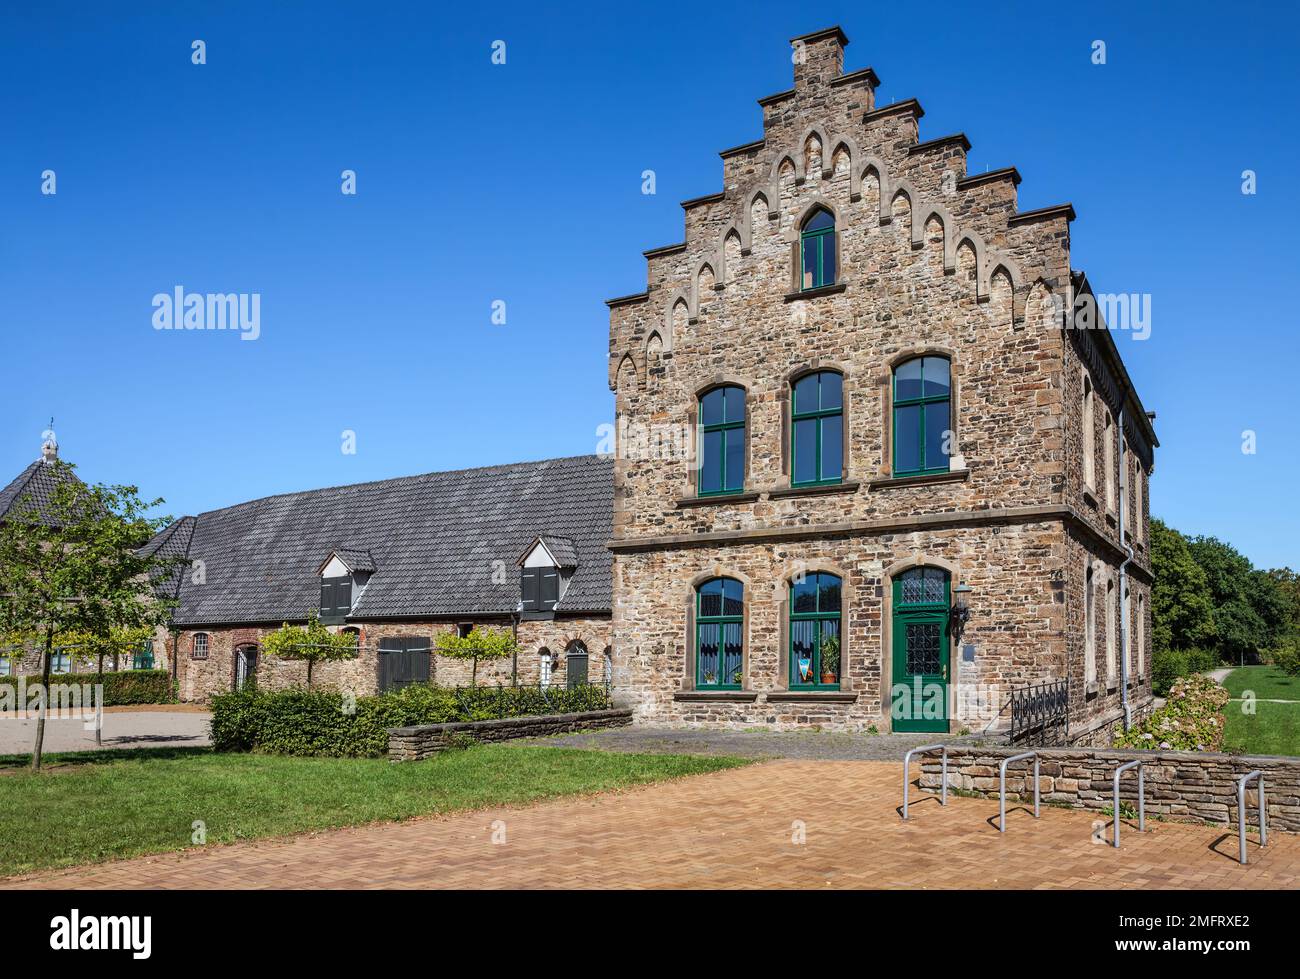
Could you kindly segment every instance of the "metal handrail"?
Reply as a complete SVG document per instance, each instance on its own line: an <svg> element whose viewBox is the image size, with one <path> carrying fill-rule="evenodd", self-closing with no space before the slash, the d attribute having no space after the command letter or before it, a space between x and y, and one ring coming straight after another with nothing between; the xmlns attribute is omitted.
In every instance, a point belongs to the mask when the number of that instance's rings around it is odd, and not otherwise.
<svg viewBox="0 0 1300 979"><path fill-rule="evenodd" d="M1009 757L1003 760L1000 766L1000 807L999 826L1000 832L1005 833L1006 829L1006 773L1007 767L1010 763L1032 757L1034 761L1034 818L1040 818L1040 793L1039 782L1040 762L1037 751L1029 751Z"/></svg>
<svg viewBox="0 0 1300 979"><path fill-rule="evenodd" d="M1248 864L1246 845L1246 816L1245 793L1246 784L1253 779L1258 779L1258 817L1261 848L1267 845L1265 789L1264 775L1261 770L1255 770L1240 777L1237 783L1239 835L1239 862L1243 865Z"/></svg>
<svg viewBox="0 0 1300 979"><path fill-rule="evenodd" d="M1113 777L1113 801L1114 829L1113 844L1114 848L1120 848L1120 833L1121 829L1120 808L1120 782L1122 773L1136 766L1138 774L1138 790L1139 832L1145 832L1144 773L1144 762L1140 760L1134 760L1119 766L1115 771Z"/></svg>
<svg viewBox="0 0 1300 979"><path fill-rule="evenodd" d="M908 818L909 794L909 770L911 759L914 754L938 750L942 750L942 772L941 805L946 806L948 779L948 752L946 743L915 747L906 753L904 761L903 780L903 795L902 818L905 822Z"/></svg>

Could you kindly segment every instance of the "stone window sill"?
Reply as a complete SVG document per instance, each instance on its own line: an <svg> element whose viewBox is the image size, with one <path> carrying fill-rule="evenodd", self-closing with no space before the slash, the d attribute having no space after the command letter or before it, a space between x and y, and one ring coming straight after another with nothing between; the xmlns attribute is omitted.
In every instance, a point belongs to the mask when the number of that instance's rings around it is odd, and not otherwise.
<svg viewBox="0 0 1300 979"><path fill-rule="evenodd" d="M867 484L870 490L888 489L956 482L963 482L969 480L970 472L967 468L948 472L899 477L885 477L873 480Z"/></svg>
<svg viewBox="0 0 1300 979"><path fill-rule="evenodd" d="M770 499L810 496L856 492L861 484L856 480L849 480L838 483L817 485L780 487L769 490L768 495Z"/></svg>
<svg viewBox="0 0 1300 979"><path fill-rule="evenodd" d="M753 703L757 698L757 692L748 690L681 690L674 693L673 697L674 701L685 702L734 702Z"/></svg>
<svg viewBox="0 0 1300 979"><path fill-rule="evenodd" d="M1108 510L1105 515L1105 519L1108 526L1113 528L1117 526L1117 518L1114 511Z"/></svg>
<svg viewBox="0 0 1300 979"><path fill-rule="evenodd" d="M1095 508L1097 508L1099 504L1095 492L1091 487L1086 486L1083 490L1083 498L1085 503Z"/></svg>
<svg viewBox="0 0 1300 979"><path fill-rule="evenodd" d="M766 701L770 703L791 702L826 703L854 703L858 698L858 693L850 691L773 691L766 694Z"/></svg>
<svg viewBox="0 0 1300 979"><path fill-rule="evenodd" d="M847 286L846 282L839 282L829 285L788 293L783 297L786 303L806 299L810 299L844 292Z"/></svg>
<svg viewBox="0 0 1300 979"><path fill-rule="evenodd" d="M1101 685L1096 681L1092 681L1086 684L1086 696L1095 696L1101 691Z"/></svg>
<svg viewBox="0 0 1300 979"><path fill-rule="evenodd" d="M676 508L683 508L752 503L758 500L760 495L757 491L687 497L680 498L675 501Z"/></svg>

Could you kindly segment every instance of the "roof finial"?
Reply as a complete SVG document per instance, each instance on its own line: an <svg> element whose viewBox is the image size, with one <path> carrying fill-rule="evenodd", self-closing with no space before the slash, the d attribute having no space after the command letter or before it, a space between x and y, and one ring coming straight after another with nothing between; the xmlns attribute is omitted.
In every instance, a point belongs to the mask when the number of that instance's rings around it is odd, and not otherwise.
<svg viewBox="0 0 1300 979"><path fill-rule="evenodd" d="M51 464L57 460L58 456L58 442L53 427L54 419L51 415L49 426L42 434L42 461L47 464Z"/></svg>

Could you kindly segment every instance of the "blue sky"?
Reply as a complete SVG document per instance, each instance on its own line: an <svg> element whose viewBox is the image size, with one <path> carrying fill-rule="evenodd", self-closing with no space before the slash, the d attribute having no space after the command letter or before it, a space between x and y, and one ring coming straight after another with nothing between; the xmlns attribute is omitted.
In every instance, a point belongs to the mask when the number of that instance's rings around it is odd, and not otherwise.
<svg viewBox="0 0 1300 979"><path fill-rule="evenodd" d="M1073 202L1072 257L1098 290L1152 295L1151 339L1116 338L1162 441L1152 486L1153 512L1186 532L1221 535L1261 565L1298 565L1295 493L1300 468L1291 362L1298 346L1294 303L1298 73L1292 49L1298 15L1251 5L1149 5L929 4L924 16L852 3L657 3L648 5L171 3L6 5L0 20L0 279L5 305L6 382L0 387L0 482L34 459L51 414L65 455L89 481L133 482L179 515L277 492L434 470L591 452L613 406L606 382L607 298L644 288L644 249L682 239L681 200L721 188L720 150L761 136L759 97L790 87L789 37L839 22L850 37L846 69L873 66L881 77L880 104L916 96L923 104L922 139L964 131L972 141L969 170L1018 166L1021 209ZM153 330L151 297L175 289L261 294L261 337ZM357 172L357 195L340 193L342 170ZM1241 194L1244 169L1258 173L1258 194ZM57 195L41 194L41 173L56 171ZM640 193L644 169L657 172L657 194ZM491 64L492 41L506 41L506 65ZM1107 42L1107 64L1090 63L1095 39ZM207 64L191 64L193 40L206 42ZM356 454L341 452L343 430L356 432ZM493 301L506 302L506 324L491 323ZM1242 453L1243 431L1255 431L1257 452Z"/></svg>

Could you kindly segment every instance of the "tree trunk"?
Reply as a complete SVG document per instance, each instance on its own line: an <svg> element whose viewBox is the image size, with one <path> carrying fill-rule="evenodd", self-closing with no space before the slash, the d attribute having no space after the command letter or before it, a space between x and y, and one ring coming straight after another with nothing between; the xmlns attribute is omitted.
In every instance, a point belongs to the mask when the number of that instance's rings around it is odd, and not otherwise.
<svg viewBox="0 0 1300 979"><path fill-rule="evenodd" d="M312 678L314 661L310 656L307 660L307 689L310 690L312 686Z"/></svg>
<svg viewBox="0 0 1300 979"><path fill-rule="evenodd" d="M95 731L97 747L102 747L102 711L97 708L96 722ZM104 655L103 648L101 647L98 660L98 666L97 675L98 685L102 690L103 684L103 675Z"/></svg>
<svg viewBox="0 0 1300 979"><path fill-rule="evenodd" d="M40 712L38 716L34 743L32 768L33 772L40 772L41 766L46 716L48 708L49 691L52 661L53 631L52 627L47 627L45 639L45 647L42 677L42 695Z"/></svg>

